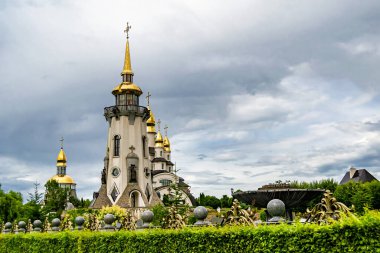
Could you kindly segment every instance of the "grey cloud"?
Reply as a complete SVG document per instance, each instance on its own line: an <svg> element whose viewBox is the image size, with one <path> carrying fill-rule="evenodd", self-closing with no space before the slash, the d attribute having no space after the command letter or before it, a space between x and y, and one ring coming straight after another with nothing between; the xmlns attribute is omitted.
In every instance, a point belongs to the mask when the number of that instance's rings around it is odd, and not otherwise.
<svg viewBox="0 0 380 253"><path fill-rule="evenodd" d="M205 139L199 140L194 133L195 150L173 148L173 157L192 154L194 161L202 160L219 164L229 162L245 167L270 166L283 166L286 172L294 171L293 175L300 175L303 160L331 152L340 153L338 142L331 150L329 144L317 145L318 140L280 147L279 143L287 137L298 136L310 137L313 133L306 132L307 125L324 121L330 122L346 116L334 110L320 109L322 116L304 120L316 109L301 100L303 93L288 95L280 87L281 81L293 74L291 67L307 62L315 75L323 80L329 88L327 96L337 104L346 91L341 84L346 82L356 89L355 94L379 93L380 76L377 71L380 58L377 54L353 54L341 45L354 47L362 43L377 46L380 23L378 15L380 4L376 1L348 1L343 5L337 1L318 1L317 5L295 0L284 12L283 3L246 2L240 1L220 6L219 2L165 4L161 7L155 3L143 1L141 6L120 1L113 5L103 6L100 1L92 3L68 1L30 1L25 5L21 2L1 1L0 6L0 51L1 55L0 108L0 156L7 156L35 167L41 164L45 173L54 173L56 156L59 148L58 140L63 134L70 166L73 170L91 162L86 171L96 178L101 168L105 149L107 125L102 116L103 108L114 103L110 90L120 81L119 73L122 65L124 41L114 28L127 17L135 19L131 40L132 60L136 82L145 92L149 91L153 94L152 107L156 116L169 124L171 136L183 134L189 135L202 128ZM249 115L244 109L238 119L227 118L231 96L252 95L253 101L261 96L268 96L286 101L299 101L294 107L285 108L284 104L274 103L272 109ZM201 182L210 175L219 178L218 184L225 185L228 193L231 184L239 184L239 178L209 172L192 174ZM362 153L362 158L347 159L351 163L378 168L377 149ZM99 185L79 178L86 177L81 171L78 175L81 192L88 197ZM337 168L343 168L345 161L338 161L333 164L319 166L317 172L326 175L338 174ZM235 131L248 132L246 136L235 138L205 138L216 133L229 133ZM192 119L206 119L211 123L202 127L185 128ZM378 131L378 121L366 123L367 130ZM235 153L237 157L222 157L223 152ZM225 24L232 11L239 15ZM26 190L18 182L12 185L15 189ZM380 105L375 96L372 102L374 109ZM361 106L363 114L371 114L366 106ZM312 151L310 144L323 148ZM168 16L162 8L170 10L174 13ZM251 177L263 175L258 172Z"/></svg>

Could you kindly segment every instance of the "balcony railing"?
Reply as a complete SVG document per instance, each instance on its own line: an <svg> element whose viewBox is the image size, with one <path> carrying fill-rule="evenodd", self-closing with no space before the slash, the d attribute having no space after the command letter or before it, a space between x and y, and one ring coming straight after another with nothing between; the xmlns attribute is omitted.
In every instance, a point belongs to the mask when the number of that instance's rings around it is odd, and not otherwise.
<svg viewBox="0 0 380 253"><path fill-rule="evenodd" d="M114 105L116 106L105 107L104 110L104 114L106 117L106 118L114 116L120 116L125 115L134 114L138 116L148 116L149 114L149 112L147 108L142 106L132 105Z"/></svg>

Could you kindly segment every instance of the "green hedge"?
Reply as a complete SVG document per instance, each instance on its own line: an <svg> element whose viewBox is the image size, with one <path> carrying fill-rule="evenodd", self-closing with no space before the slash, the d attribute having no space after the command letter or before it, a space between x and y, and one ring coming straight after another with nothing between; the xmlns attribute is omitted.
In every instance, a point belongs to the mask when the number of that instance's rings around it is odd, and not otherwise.
<svg viewBox="0 0 380 253"><path fill-rule="evenodd" d="M380 217L379 213L372 212L358 219L349 219L329 225L319 226L314 224L276 225L254 227L188 228L181 230L164 230L158 229L139 231L105 232L67 232L40 234L12 235L0 235L0 252L132 252L265 252L380 252Z"/></svg>

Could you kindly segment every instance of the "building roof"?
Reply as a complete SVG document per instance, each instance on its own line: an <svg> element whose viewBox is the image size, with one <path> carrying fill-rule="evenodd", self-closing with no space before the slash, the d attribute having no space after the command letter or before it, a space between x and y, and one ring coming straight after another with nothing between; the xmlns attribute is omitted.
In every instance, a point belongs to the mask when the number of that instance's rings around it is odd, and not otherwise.
<svg viewBox="0 0 380 253"><path fill-rule="evenodd" d="M164 170L153 170L152 173L153 176L161 173L170 173L168 171Z"/></svg>
<svg viewBox="0 0 380 253"><path fill-rule="evenodd" d="M165 158L161 157L157 157L151 160L153 161L150 161L154 163L157 162L163 162L167 163L167 160Z"/></svg>
<svg viewBox="0 0 380 253"><path fill-rule="evenodd" d="M350 171L346 172L340 183L340 184L344 184L350 181L359 182L363 182L361 183L368 182L375 180L377 181L377 179L369 172L365 169L357 169L352 167L351 169L350 167Z"/></svg>

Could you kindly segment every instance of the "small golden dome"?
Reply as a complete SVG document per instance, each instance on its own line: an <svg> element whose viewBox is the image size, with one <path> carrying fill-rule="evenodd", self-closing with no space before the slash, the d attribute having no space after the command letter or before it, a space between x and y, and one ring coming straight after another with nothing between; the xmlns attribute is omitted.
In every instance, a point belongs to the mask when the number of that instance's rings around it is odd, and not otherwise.
<svg viewBox="0 0 380 253"><path fill-rule="evenodd" d="M164 146L166 147L170 147L170 143L168 138L166 135L163 141Z"/></svg>
<svg viewBox="0 0 380 253"><path fill-rule="evenodd" d="M67 159L64 151L63 148L61 148L57 158L57 166L60 167L66 167L66 165Z"/></svg>
<svg viewBox="0 0 380 253"><path fill-rule="evenodd" d="M143 93L140 87L133 83L129 82L122 82L113 89L112 94L115 95L125 93L134 93L139 96L140 95Z"/></svg>
<svg viewBox="0 0 380 253"><path fill-rule="evenodd" d="M160 132L158 132L156 136L155 142L157 143L158 142L163 142L163 140L162 136Z"/></svg>
<svg viewBox="0 0 380 253"><path fill-rule="evenodd" d="M59 176L60 175L56 175L52 177L48 180L54 180L58 182L56 183L63 184L75 184L75 182L72 177L71 177L67 175Z"/></svg>
<svg viewBox="0 0 380 253"><path fill-rule="evenodd" d="M161 133L159 132L158 131L156 136L155 143L155 147L159 147L162 148L164 147L163 143L163 139Z"/></svg>
<svg viewBox="0 0 380 253"><path fill-rule="evenodd" d="M167 152L171 152L170 146L170 142L167 136L166 135L163 141L164 147L164 151Z"/></svg>
<svg viewBox="0 0 380 253"><path fill-rule="evenodd" d="M150 116L147 121L147 124L152 125L154 126L155 124L155 120L154 115L152 111L153 110L150 110L149 106L148 108L150 112Z"/></svg>
<svg viewBox="0 0 380 253"><path fill-rule="evenodd" d="M151 109L150 110L150 106L148 104L148 108L150 115L150 116L147 121L147 132L150 133L156 133L155 126L155 120L154 115Z"/></svg>

